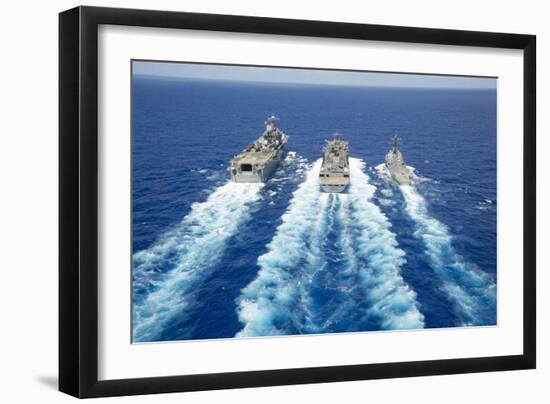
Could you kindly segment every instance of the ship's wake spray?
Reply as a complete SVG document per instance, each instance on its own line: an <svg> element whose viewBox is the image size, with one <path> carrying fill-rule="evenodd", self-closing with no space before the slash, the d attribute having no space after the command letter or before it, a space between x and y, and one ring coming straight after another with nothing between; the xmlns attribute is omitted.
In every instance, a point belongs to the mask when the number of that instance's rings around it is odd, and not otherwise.
<svg viewBox="0 0 550 404"><path fill-rule="evenodd" d="M391 226L387 218L377 206L372 202L376 189L370 182L368 175L364 171L364 163L357 159L350 159L350 167L352 182L349 195L351 208L348 218L352 234L350 242L353 246L357 259L357 267L369 306L366 315L378 323L380 329L408 329L424 327L424 317L420 311L416 299L416 294L404 281L401 275L401 267L405 262L405 254L398 246L395 234L390 230Z"/></svg>
<svg viewBox="0 0 550 404"><path fill-rule="evenodd" d="M416 228L415 236L423 242L432 267L435 272L441 279L444 291L454 306L457 314L461 320L462 325L492 325L496 323L496 285L491 277L471 264L467 263L457 254L452 246L451 237L445 225L429 215L426 200L411 186L400 186L406 205L405 209L407 213L415 223Z"/></svg>
<svg viewBox="0 0 550 404"><path fill-rule="evenodd" d="M311 268L316 258L314 252L319 238L311 235L319 235L323 226L324 213L327 208L327 195L320 194L317 177L321 162L319 159L308 171L305 180L294 193L287 212L282 216L282 223L278 228L276 234L268 246L268 252L258 258L259 272L255 280L242 290L238 303L239 319L245 326L236 336L265 336L299 332L303 328L305 313L303 309L307 303L304 299L301 282L308 275L300 272L300 268Z"/></svg>
<svg viewBox="0 0 550 404"><path fill-rule="evenodd" d="M251 211L260 197L261 184L241 184L229 182L214 191L205 202L193 204L189 214L175 227L166 233L150 248L135 253L133 257L133 341L138 342L154 341L160 339L165 324L176 316L184 316L186 310L192 302L192 293L199 282L204 279L221 259L226 245L230 237L236 233L240 225L249 219Z"/></svg>
<svg viewBox="0 0 550 404"><path fill-rule="evenodd" d="M414 182L421 180L413 173L413 185L408 185L399 186L405 201L405 211L415 224L415 237L422 241L431 266L434 271L441 280L443 290L454 307L456 313L460 320L460 325L496 325L496 285L492 277L475 266L466 262L454 249L452 245L452 238L446 225L429 215L427 202L414 186ZM384 171L385 167L376 167L382 175L387 175Z"/></svg>
<svg viewBox="0 0 550 404"><path fill-rule="evenodd" d="M349 194L322 194L319 189L318 176L321 160L317 161L308 172L305 180L294 194L291 202L273 239L268 246L268 252L257 259L260 269L255 280L242 290L242 294L238 300L238 316L244 327L236 336L256 336L343 331L347 328L338 328L338 323L348 315L359 316L360 329L396 329L419 328L424 327L423 316L418 309L415 293L405 284L400 273L400 267L404 262L404 254L397 246L395 236L390 230L390 224L380 210L370 201L374 193L374 187L370 184L359 160L350 159L351 185ZM335 295L330 301L330 310L320 305L315 292L322 288ZM341 235L333 242L328 236L336 232ZM335 264L339 267L332 273L326 268Z"/></svg>

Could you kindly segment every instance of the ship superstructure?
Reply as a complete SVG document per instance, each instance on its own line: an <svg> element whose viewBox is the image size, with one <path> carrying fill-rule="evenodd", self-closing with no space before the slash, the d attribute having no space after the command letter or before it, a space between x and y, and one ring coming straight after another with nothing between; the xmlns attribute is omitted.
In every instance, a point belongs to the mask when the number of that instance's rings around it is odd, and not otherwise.
<svg viewBox="0 0 550 404"><path fill-rule="evenodd" d="M410 177L411 175L409 168L406 165L402 153L399 149L399 138L396 133L392 139L392 146L390 151L386 154L385 159L385 164L389 171L392 178L400 185L410 185L411 183Z"/></svg>
<svg viewBox="0 0 550 404"><path fill-rule="evenodd" d="M268 181L274 173L284 156L284 149L288 141L288 136L277 127L278 117L272 116L265 121L266 128L262 135L253 143L248 146L231 160L229 167L232 181L244 183L264 183Z"/></svg>
<svg viewBox="0 0 550 404"><path fill-rule="evenodd" d="M326 140L323 150L322 164L320 169L319 178L319 182L321 189L325 192L340 193L345 191L350 182L349 157L348 142L342 139L341 135L336 133L331 140Z"/></svg>

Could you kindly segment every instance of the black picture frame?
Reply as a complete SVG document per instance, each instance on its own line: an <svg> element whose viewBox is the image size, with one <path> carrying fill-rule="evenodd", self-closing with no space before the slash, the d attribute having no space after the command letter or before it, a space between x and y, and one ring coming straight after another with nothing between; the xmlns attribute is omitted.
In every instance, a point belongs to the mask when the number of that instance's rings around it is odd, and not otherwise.
<svg viewBox="0 0 550 404"><path fill-rule="evenodd" d="M536 36L526 35L359 24L317 21L110 8L78 7L59 14L59 391L81 398L283 385L495 371L536 368L536 73ZM160 377L98 381L98 136L98 28L100 24L285 35L434 44L518 49L523 50L524 70L523 110L524 168L523 211L524 226L523 233L523 351L521 355L322 367Z"/></svg>

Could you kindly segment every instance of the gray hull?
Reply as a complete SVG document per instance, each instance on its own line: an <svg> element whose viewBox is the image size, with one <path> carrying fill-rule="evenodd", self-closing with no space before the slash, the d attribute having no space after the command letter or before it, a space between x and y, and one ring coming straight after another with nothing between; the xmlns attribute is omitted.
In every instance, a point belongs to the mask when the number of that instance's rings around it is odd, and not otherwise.
<svg viewBox="0 0 550 404"><path fill-rule="evenodd" d="M255 172L251 171L231 172L231 180L235 182L242 183L264 183L272 178L281 162L284 158L285 153L284 149L281 149L270 159L260 171Z"/></svg>
<svg viewBox="0 0 550 404"><path fill-rule="evenodd" d="M288 135L277 128L276 124L279 119L274 116L270 116L265 122L266 128L262 135L253 143L249 145L240 153L233 158L230 163L228 168L233 182L244 183L266 183L274 174L285 154L285 147L288 141Z"/></svg>
<svg viewBox="0 0 550 404"><path fill-rule="evenodd" d="M344 193L347 188L349 184L350 183L347 183L343 184L320 184L320 189L321 187L322 192L331 193Z"/></svg>
<svg viewBox="0 0 550 404"><path fill-rule="evenodd" d="M397 182L400 185L411 185L410 171L405 164L401 153L398 149L397 151L390 151L386 156L385 160L385 164L388 169L393 180Z"/></svg>
<svg viewBox="0 0 550 404"><path fill-rule="evenodd" d="M339 134L335 134L333 139L326 141L323 150L323 158L319 175L319 184L321 191L329 193L341 193L345 191L350 182L349 159L348 142L343 140Z"/></svg>

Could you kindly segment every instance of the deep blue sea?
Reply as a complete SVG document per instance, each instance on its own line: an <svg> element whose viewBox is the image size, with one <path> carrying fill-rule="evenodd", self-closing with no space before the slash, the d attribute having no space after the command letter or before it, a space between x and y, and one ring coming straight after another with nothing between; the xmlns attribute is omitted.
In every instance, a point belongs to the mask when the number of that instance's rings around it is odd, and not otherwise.
<svg viewBox="0 0 550 404"><path fill-rule="evenodd" d="M177 80L133 77L133 337L135 342L294 334L488 325L496 325L496 91L318 86L194 80ZM263 132L265 118L273 113L280 118L279 127L289 135L288 155L273 179L264 185L228 183L227 163ZM316 173L323 143L337 130L349 142L351 161L351 187L346 194L323 194L318 190ZM390 180L382 165L391 138L397 130L407 165L414 167L414 186L401 188Z"/></svg>

